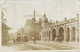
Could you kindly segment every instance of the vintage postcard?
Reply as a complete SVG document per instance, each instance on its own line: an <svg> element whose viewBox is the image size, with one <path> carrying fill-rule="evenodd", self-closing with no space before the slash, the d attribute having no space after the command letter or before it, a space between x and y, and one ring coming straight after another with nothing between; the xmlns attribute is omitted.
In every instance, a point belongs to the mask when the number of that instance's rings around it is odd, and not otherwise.
<svg viewBox="0 0 80 52"><path fill-rule="evenodd" d="M50 51L54 52L53 51L59 52L57 51L66 52L72 51L77 52L80 50L80 43L78 42L80 42L79 38L80 40L79 27L80 11L80 0L0 0L0 12L1 12L0 14L1 18L0 23L1 23L0 27L1 25L0 32L1 30L0 40L1 46L0 44L1 49L0 47L0 52L4 52L6 51L8 52L19 51L17 52L22 51L24 52L28 51L32 51L30 52L37 51L44 51L42 52L46 51L46 52Z"/></svg>

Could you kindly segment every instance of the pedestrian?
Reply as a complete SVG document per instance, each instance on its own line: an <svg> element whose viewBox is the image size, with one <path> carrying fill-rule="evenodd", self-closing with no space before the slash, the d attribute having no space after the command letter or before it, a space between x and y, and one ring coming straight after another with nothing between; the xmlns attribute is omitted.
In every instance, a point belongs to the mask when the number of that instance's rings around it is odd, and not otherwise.
<svg viewBox="0 0 80 52"><path fill-rule="evenodd" d="M34 44L36 44L36 38L34 36Z"/></svg>
<svg viewBox="0 0 80 52"><path fill-rule="evenodd" d="M15 46L15 38L13 41L13 42Z"/></svg>
<svg viewBox="0 0 80 52"><path fill-rule="evenodd" d="M32 37L34 44L36 44L36 38L34 37Z"/></svg>

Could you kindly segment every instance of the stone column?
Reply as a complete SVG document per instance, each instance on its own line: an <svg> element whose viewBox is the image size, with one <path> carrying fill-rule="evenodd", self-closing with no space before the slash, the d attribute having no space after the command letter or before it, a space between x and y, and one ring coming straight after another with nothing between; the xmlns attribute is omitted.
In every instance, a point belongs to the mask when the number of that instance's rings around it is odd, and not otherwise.
<svg viewBox="0 0 80 52"><path fill-rule="evenodd" d="M79 32L78 28L79 29L78 23L77 21L75 32L76 41L74 41L78 43L78 38L79 36L78 37L79 33L78 30Z"/></svg>
<svg viewBox="0 0 80 52"><path fill-rule="evenodd" d="M66 42L66 32L67 34L66 22L67 18L65 18L64 30L64 42Z"/></svg>
<svg viewBox="0 0 80 52"><path fill-rule="evenodd" d="M51 28L50 35L50 41L52 41L52 30Z"/></svg>
<svg viewBox="0 0 80 52"><path fill-rule="evenodd" d="M49 40L49 29L48 31L48 42Z"/></svg>
<svg viewBox="0 0 80 52"><path fill-rule="evenodd" d="M49 32L49 38L48 36L50 42L50 29L49 31L48 34Z"/></svg>
<svg viewBox="0 0 80 52"><path fill-rule="evenodd" d="M78 19L78 21L77 21L77 42L79 41L79 38L80 38L79 36L79 19ZM79 18L79 17L78 17Z"/></svg>
<svg viewBox="0 0 80 52"><path fill-rule="evenodd" d="M77 32L78 33L76 28L75 33L75 39L76 37L75 41L77 44L78 39L77 34L78 36Z"/></svg>
<svg viewBox="0 0 80 52"><path fill-rule="evenodd" d="M46 41L47 34L45 29L45 39L44 40Z"/></svg>
<svg viewBox="0 0 80 52"><path fill-rule="evenodd" d="M45 38L44 33L44 29L42 32L42 41L44 41L44 36Z"/></svg>
<svg viewBox="0 0 80 52"><path fill-rule="evenodd" d="M57 39L59 35L59 32L58 25L55 30L56 30L56 38L54 39Z"/></svg>
<svg viewBox="0 0 80 52"><path fill-rule="evenodd" d="M43 32L41 35L41 41L43 41Z"/></svg>
<svg viewBox="0 0 80 52"><path fill-rule="evenodd" d="M46 30L45 32L45 42L46 40L46 36L47 38Z"/></svg>
<svg viewBox="0 0 80 52"><path fill-rule="evenodd" d="M44 38L43 38L45 42L45 36L46 38L45 33L45 29L44 32Z"/></svg>
<svg viewBox="0 0 80 52"><path fill-rule="evenodd" d="M56 36L60 35L59 34L59 30L57 28L56 32Z"/></svg>
<svg viewBox="0 0 80 52"><path fill-rule="evenodd" d="M66 28L64 28L64 42L66 42L66 35L67 31L66 33Z"/></svg>
<svg viewBox="0 0 80 52"><path fill-rule="evenodd" d="M43 35L44 35L42 31L41 33L41 41L43 41Z"/></svg>
<svg viewBox="0 0 80 52"><path fill-rule="evenodd" d="M59 29L58 28L54 29L56 30L56 34L55 41L57 41L59 37Z"/></svg>
<svg viewBox="0 0 80 52"><path fill-rule="evenodd" d="M78 42L78 44L80 39L78 38L80 38L79 31L79 26L77 30L77 32Z"/></svg>
<svg viewBox="0 0 80 52"><path fill-rule="evenodd" d="M72 35L72 30L70 26L70 43L72 39L72 36L71 38Z"/></svg>
<svg viewBox="0 0 80 52"><path fill-rule="evenodd" d="M46 38L48 42L48 30L46 30L46 33L47 37Z"/></svg>

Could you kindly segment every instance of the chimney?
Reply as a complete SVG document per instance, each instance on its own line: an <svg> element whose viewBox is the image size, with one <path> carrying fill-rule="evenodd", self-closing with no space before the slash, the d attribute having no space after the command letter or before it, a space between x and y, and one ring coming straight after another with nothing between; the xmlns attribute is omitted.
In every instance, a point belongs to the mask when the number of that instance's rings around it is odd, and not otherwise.
<svg viewBox="0 0 80 52"><path fill-rule="evenodd" d="M67 20L67 18L64 19Z"/></svg>
<svg viewBox="0 0 80 52"><path fill-rule="evenodd" d="M52 23L52 20L50 20L50 23Z"/></svg>
<svg viewBox="0 0 80 52"><path fill-rule="evenodd" d="M52 22L55 23L55 21Z"/></svg>
<svg viewBox="0 0 80 52"><path fill-rule="evenodd" d="M77 17L79 17L79 14L77 14Z"/></svg>
<svg viewBox="0 0 80 52"><path fill-rule="evenodd" d="M58 23L58 20L55 22Z"/></svg>

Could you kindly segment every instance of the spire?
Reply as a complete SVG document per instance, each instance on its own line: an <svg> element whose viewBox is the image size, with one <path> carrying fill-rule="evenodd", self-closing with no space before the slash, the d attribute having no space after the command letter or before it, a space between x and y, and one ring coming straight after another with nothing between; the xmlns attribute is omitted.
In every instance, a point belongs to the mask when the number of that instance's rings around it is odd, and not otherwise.
<svg viewBox="0 0 80 52"><path fill-rule="evenodd" d="M1 13L2 17L1 15L2 18L2 20L4 15L3 10Z"/></svg>
<svg viewBox="0 0 80 52"><path fill-rule="evenodd" d="M35 17L35 9L33 13L34 13L34 19Z"/></svg>
<svg viewBox="0 0 80 52"><path fill-rule="evenodd" d="M46 17L45 11L44 13L44 17Z"/></svg>
<svg viewBox="0 0 80 52"><path fill-rule="evenodd" d="M35 9L33 13L34 17L32 18L34 21L35 24L35 19L36 21L35 16Z"/></svg>
<svg viewBox="0 0 80 52"><path fill-rule="evenodd" d="M48 17L47 19L45 12L43 16L43 20L46 24L48 21Z"/></svg>

